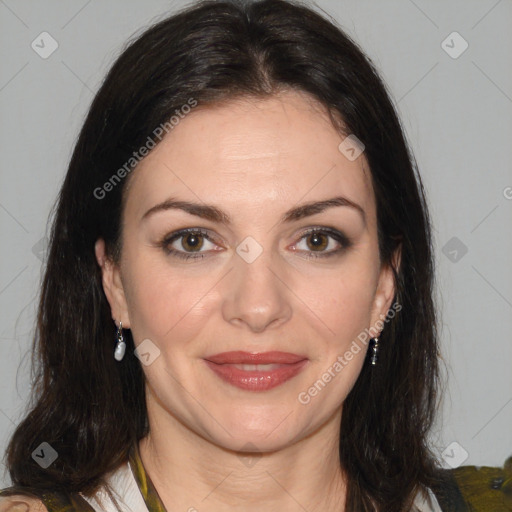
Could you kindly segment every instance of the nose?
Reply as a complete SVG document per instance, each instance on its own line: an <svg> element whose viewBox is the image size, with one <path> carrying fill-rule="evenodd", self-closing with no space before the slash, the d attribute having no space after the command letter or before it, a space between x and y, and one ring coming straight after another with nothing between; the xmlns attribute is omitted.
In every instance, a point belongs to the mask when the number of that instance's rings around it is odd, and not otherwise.
<svg viewBox="0 0 512 512"><path fill-rule="evenodd" d="M237 254L232 255L234 267L224 286L223 295L222 312L224 320L238 327L244 327L255 333L262 332L270 327L275 328L281 326L292 317L292 306L290 302L291 293L287 285L283 269L272 258L270 251L265 249L256 260L249 262L245 260Z"/></svg>

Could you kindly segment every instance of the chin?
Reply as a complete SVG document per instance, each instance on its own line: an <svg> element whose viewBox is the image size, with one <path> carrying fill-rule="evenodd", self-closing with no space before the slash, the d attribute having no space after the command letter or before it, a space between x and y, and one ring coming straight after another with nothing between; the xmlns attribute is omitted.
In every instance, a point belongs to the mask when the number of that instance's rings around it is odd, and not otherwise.
<svg viewBox="0 0 512 512"><path fill-rule="evenodd" d="M247 451L256 451L266 452L278 450L291 444L297 439L299 427L296 421L292 420L291 410L285 412L282 406L276 406L277 412L270 410L266 414L262 411L257 412L240 409L235 417L224 416L222 424L223 428L216 425L217 437L219 444L230 450L239 451L244 451L243 447L246 447Z"/></svg>

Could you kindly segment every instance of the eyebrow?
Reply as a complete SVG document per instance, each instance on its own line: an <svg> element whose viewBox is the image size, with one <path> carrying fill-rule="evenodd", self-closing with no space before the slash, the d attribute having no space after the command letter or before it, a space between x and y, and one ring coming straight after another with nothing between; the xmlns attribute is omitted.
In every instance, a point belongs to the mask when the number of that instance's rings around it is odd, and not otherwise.
<svg viewBox="0 0 512 512"><path fill-rule="evenodd" d="M232 223L230 216L224 211L213 205L195 203L187 201L182 201L169 198L146 211L142 217L141 222L156 213L169 210L176 209L184 211L188 213L213 222L228 225ZM333 207L349 207L359 212L366 224L366 217L364 209L356 203L342 196L338 196L329 199L306 203L288 210L280 219L280 223L287 223L305 218L322 212Z"/></svg>

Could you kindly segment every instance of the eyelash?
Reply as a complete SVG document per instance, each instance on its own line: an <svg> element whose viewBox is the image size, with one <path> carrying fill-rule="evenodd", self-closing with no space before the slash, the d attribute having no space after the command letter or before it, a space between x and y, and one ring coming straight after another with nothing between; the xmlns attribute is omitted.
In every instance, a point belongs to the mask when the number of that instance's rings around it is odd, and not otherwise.
<svg viewBox="0 0 512 512"><path fill-rule="evenodd" d="M196 259L203 259L206 253L189 253L169 248L171 243L189 234L201 234L208 240L213 243L214 242L209 235L208 231L200 228L187 228L168 235L157 244L170 256L185 260ZM308 259L325 258L335 256L351 246L351 241L342 233L331 228L317 227L311 228L301 234L299 241L313 234L324 234L338 242L341 246L340 248L326 252L322 252L310 251L305 258Z"/></svg>

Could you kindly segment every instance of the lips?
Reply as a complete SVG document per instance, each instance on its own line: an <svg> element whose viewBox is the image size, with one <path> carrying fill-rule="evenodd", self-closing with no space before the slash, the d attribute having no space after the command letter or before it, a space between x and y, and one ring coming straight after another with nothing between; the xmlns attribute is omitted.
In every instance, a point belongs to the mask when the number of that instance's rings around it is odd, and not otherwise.
<svg viewBox="0 0 512 512"><path fill-rule="evenodd" d="M277 387L299 374L307 364L308 360L305 356L289 353L276 351L261 353L251 353L239 351L221 353L205 358L205 363L214 373L224 381L238 388L251 391L264 391Z"/></svg>

